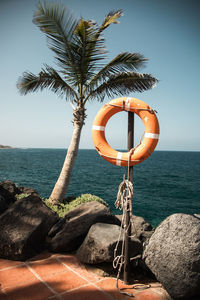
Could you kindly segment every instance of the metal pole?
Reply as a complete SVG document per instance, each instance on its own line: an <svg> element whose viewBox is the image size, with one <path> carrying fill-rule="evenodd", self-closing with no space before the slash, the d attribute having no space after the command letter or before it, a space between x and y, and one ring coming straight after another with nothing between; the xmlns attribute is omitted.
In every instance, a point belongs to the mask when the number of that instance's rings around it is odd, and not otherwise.
<svg viewBox="0 0 200 300"><path fill-rule="evenodd" d="M131 229L130 216L129 207L128 205L126 212L125 218L125 222L126 228L128 227L128 229L125 234L125 244L124 271L124 282L125 284L129 284L130 276L130 252L129 254L130 249L129 245L130 241ZM130 112L128 112L128 151L130 151L134 146L134 113ZM128 178L132 183L133 179L133 166L129 167L129 178Z"/></svg>

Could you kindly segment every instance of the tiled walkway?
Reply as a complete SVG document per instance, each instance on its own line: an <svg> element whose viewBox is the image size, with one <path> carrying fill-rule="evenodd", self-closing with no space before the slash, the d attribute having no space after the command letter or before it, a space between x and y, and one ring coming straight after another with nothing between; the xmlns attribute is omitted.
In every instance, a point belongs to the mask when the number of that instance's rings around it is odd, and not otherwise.
<svg viewBox="0 0 200 300"><path fill-rule="evenodd" d="M134 298L120 293L116 287L116 280L113 278L109 278L101 277L86 269L85 266L80 263L74 255L64 255L45 253L27 262L19 262L1 259L0 260L0 300L26 300L30 299L35 300L40 300L49 299L56 300L56 299L65 300L128 300L132 299L137 300L168 300L170 299L166 292L162 288L159 283L153 283L151 287L145 290L133 289L129 289L133 286L125 286L121 281L119 282L120 288L126 288L125 291L130 292L134 294Z"/></svg>

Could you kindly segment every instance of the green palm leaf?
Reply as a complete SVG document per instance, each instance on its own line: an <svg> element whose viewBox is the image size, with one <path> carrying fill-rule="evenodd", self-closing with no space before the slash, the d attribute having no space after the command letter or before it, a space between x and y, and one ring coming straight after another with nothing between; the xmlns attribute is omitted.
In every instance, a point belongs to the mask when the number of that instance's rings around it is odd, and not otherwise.
<svg viewBox="0 0 200 300"><path fill-rule="evenodd" d="M98 30L96 25L88 21L81 19L75 31L74 41L73 41L72 45L75 61L77 68L78 73L79 81L81 85L85 85L94 75L96 71L96 69L102 67L102 65L98 63L105 58L106 49L105 49L104 40L100 39L96 40L96 33Z"/></svg>
<svg viewBox="0 0 200 300"><path fill-rule="evenodd" d="M90 88L98 86L103 80L106 80L106 78L112 76L121 72L125 72L136 71L140 69L146 63L147 59L142 55L138 53L133 53L123 52L118 55L106 65L97 73L94 76L88 84Z"/></svg>
<svg viewBox="0 0 200 300"><path fill-rule="evenodd" d="M109 97L113 97L117 95L125 95L131 92L141 92L145 91L154 87L158 81L158 80L153 77L152 75L148 74L141 74L134 72L121 72L123 73L116 74L110 77L110 78L95 89L91 91L88 95L85 100L85 102L88 100L94 99L94 98L101 102L104 100L105 96Z"/></svg>
<svg viewBox="0 0 200 300"><path fill-rule="evenodd" d="M71 44L74 38L74 31L78 23L77 21L63 5L54 3L48 3L44 2L44 4L39 3L38 8L33 17L33 21L47 37L48 46L56 55L56 60L65 68L67 73L69 73L69 77L71 80L71 82L77 82L78 78L76 76L77 71L74 62L74 56L73 49L71 49Z"/></svg>
<svg viewBox="0 0 200 300"><path fill-rule="evenodd" d="M62 97L63 96L67 96L73 101L78 98L77 94L76 93L71 86L64 81L56 71L56 70L46 65L46 70L44 69L37 75L32 74L34 73L28 72L24 72L22 77L19 78L17 85L21 93L21 94L26 95L27 93L34 92L39 90L42 91L45 87Z"/></svg>
<svg viewBox="0 0 200 300"><path fill-rule="evenodd" d="M118 23L117 19L122 15L122 12L118 10L118 11L109 13L104 20L101 26L98 26L97 23L93 22L90 20L88 21L81 19L78 24L75 31L75 36L76 44L73 40L72 46L75 50L73 52L76 58L76 65L78 66L80 82L83 84L86 84L88 80L89 82L93 76L94 77L95 73L103 67L101 61L105 59L105 55L107 52L105 45L105 39L101 36L103 31L112 23Z"/></svg>

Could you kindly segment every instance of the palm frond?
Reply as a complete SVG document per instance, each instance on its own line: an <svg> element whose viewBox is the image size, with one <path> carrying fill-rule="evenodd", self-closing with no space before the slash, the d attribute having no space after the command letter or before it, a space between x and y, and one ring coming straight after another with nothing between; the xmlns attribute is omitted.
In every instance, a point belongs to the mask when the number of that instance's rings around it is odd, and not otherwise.
<svg viewBox="0 0 200 300"><path fill-rule="evenodd" d="M43 4L39 2L37 11L34 13L33 21L47 37L48 46L56 55L56 59L59 63L63 64L66 69L69 73L71 79L71 76L76 76L76 71L77 71L75 67L73 53L72 54L71 44L73 40L74 36L74 31L78 23L78 22L63 5L56 3L48 3L44 2Z"/></svg>
<svg viewBox="0 0 200 300"><path fill-rule="evenodd" d="M91 53L95 50L95 53L98 49L98 52L104 55L103 59L104 58L105 60L105 53L107 53L107 51L105 47L105 41L103 37L102 36L103 31L109 26L112 24L118 24L119 22L118 20L123 14L122 10L116 10L118 11L113 11L109 12L100 26L98 25L97 24L97 23L89 21L91 23L92 27L96 29L93 33L93 43L91 43L91 45L90 49ZM102 51L103 48L103 53Z"/></svg>
<svg viewBox="0 0 200 300"><path fill-rule="evenodd" d="M22 77L20 77L18 81L17 86L21 94L25 95L28 93L37 91L41 91L45 88L46 88L52 91L62 97L63 96L69 97L73 101L78 98L76 93L72 87L64 81L56 71L56 70L46 65L46 69L42 69L42 71L37 75L32 74L34 73L28 72L24 72Z"/></svg>
<svg viewBox="0 0 200 300"><path fill-rule="evenodd" d="M96 33L98 30L96 24L90 22L85 20L81 19L75 31L74 41L73 41L72 45L75 63L77 67L77 73L79 78L79 82L83 85L89 80L93 77L96 71L100 66L99 62L105 58L105 54L106 52L103 39L96 39Z"/></svg>
<svg viewBox="0 0 200 300"><path fill-rule="evenodd" d="M150 74L141 74L134 72L122 72L122 73L111 76L108 80L104 82L99 86L95 89L90 91L88 95L85 100L85 102L88 100L96 98L97 100L101 102L104 100L105 96L109 97L113 97L117 95L125 95L131 92L141 92L145 91L154 87L158 81L156 78L155 78Z"/></svg>
<svg viewBox="0 0 200 300"><path fill-rule="evenodd" d="M124 72L136 71L140 69L144 65L147 60L144 56L138 53L134 53L124 52L119 54L112 60L106 65L97 73L94 76L88 84L88 86L93 87L91 86L95 87L100 84L104 79L105 81L107 76L109 79L109 77L119 73Z"/></svg>
<svg viewBox="0 0 200 300"><path fill-rule="evenodd" d="M41 31L45 33L48 38L52 40L52 45L55 46L55 52L58 45L64 45L64 47L72 40L74 31L78 23L78 22L70 13L64 6L59 3L48 3L44 2L43 5L39 2L37 11L34 13L33 22L35 24L39 27Z"/></svg>
<svg viewBox="0 0 200 300"><path fill-rule="evenodd" d="M104 67L99 73L103 74L103 77L108 76L111 74L114 74L120 72L132 71L136 71L143 67L145 63L147 60L144 56L138 53L134 53L124 52L119 54Z"/></svg>
<svg viewBox="0 0 200 300"><path fill-rule="evenodd" d="M119 10L115 11L110 11L104 20L101 26L101 30L102 30L106 29L109 25L113 24L117 24L119 23L118 19L122 16L123 16L123 12L122 10Z"/></svg>
<svg viewBox="0 0 200 300"><path fill-rule="evenodd" d="M82 19L79 22L74 33L75 38L77 45L76 47L74 42L73 47L75 46L73 53L76 54L76 65L78 66L79 72L81 79L80 81L84 84L92 78L97 70L101 69L103 65L100 62L105 59L105 55L107 52L105 45L105 41L103 37L102 38L102 33L109 25L119 23L118 20L122 15L122 10L118 10L109 13L105 18L103 22L99 27L96 22L89 20L89 21Z"/></svg>

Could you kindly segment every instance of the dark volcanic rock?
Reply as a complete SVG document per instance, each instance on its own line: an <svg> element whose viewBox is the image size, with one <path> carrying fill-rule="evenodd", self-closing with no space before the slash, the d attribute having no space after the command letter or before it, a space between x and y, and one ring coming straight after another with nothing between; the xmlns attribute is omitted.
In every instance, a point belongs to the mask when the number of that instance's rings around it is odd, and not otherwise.
<svg viewBox="0 0 200 300"><path fill-rule="evenodd" d="M14 202L16 199L15 195L23 194L39 196L39 195L34 189L27 187L20 186L16 186L15 183L10 180L6 180L2 182L0 182L0 192L3 187L3 190L7 192L7 193L11 199L11 202Z"/></svg>
<svg viewBox="0 0 200 300"><path fill-rule="evenodd" d="M0 214L4 212L8 207L8 203L5 199L1 194L1 187L0 189Z"/></svg>
<svg viewBox="0 0 200 300"><path fill-rule="evenodd" d="M144 259L146 264L156 277L163 285L173 299L195 299L195 297L200 300L200 215L195 215L181 214L182 213L172 215L165 219L156 229L154 233L151 237L147 246L143 254Z"/></svg>
<svg viewBox="0 0 200 300"><path fill-rule="evenodd" d="M14 183L10 180L5 180L7 181L0 182L0 187L1 187L5 190L10 194L10 197L15 198L15 195L20 193L19 189L17 188L19 187L16 187L15 183Z"/></svg>
<svg viewBox="0 0 200 300"><path fill-rule="evenodd" d="M33 189L28 187L20 187L22 186L18 187L18 189L20 192L20 194L24 194L38 196L40 195Z"/></svg>
<svg viewBox="0 0 200 300"><path fill-rule="evenodd" d="M31 196L17 201L4 212L0 217L0 257L15 260L25 260L35 255L43 249L44 245L45 237L50 229L59 219L56 213L50 210L42 201L39 197L35 196Z"/></svg>
<svg viewBox="0 0 200 300"><path fill-rule="evenodd" d="M15 185L15 183L10 180L5 180L7 181L0 182L0 214L4 212L7 208L17 200L17 195L24 194L24 197L27 197L28 195L32 195L40 197L40 196L34 189L27 187L19 187Z"/></svg>
<svg viewBox="0 0 200 300"><path fill-rule="evenodd" d="M82 243L90 228L94 223L101 222L120 224L119 220L113 216L110 212L109 208L102 204L96 201L86 203L82 204L75 208L69 211L65 216L64 220L60 222L54 226L49 232L47 242L49 250L54 251L70 252L77 249Z"/></svg>
<svg viewBox="0 0 200 300"><path fill-rule="evenodd" d="M143 242L149 239L154 232L154 230L151 224L146 221L143 217L139 216L132 215L131 220L131 235L136 237L141 241ZM118 215L116 216L121 222L122 216L122 215Z"/></svg>
<svg viewBox="0 0 200 300"><path fill-rule="evenodd" d="M12 181L6 180L8 181L0 182L0 214L4 212L9 206L11 204L15 202L16 200L15 195L18 190L15 185Z"/></svg>
<svg viewBox="0 0 200 300"><path fill-rule="evenodd" d="M95 223L90 229L84 241L80 247L77 252L77 256L81 262L91 264L96 264L104 262L112 262L114 258L114 250L118 241L120 233L120 227L117 225L108 224L100 223ZM130 244L130 252L131 256L135 256L142 253L142 245L140 241L136 238L132 238ZM119 255L121 250L122 244L122 237L121 237L118 249L117 255Z"/></svg>

